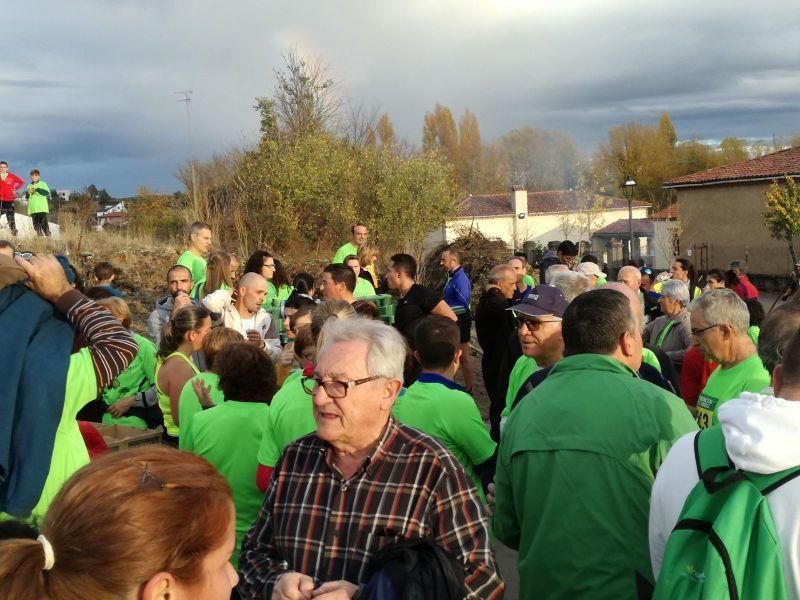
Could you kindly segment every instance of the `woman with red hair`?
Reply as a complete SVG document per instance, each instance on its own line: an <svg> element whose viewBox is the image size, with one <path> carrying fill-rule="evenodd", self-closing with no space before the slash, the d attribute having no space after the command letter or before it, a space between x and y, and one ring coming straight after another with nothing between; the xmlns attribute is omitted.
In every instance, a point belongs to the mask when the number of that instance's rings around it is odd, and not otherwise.
<svg viewBox="0 0 800 600"><path fill-rule="evenodd" d="M54 500L45 516L38 537L28 528L2 525L0 539L0 599L29 600L94 600L188 598L195 600L227 600L239 578L229 560L234 549L235 519L231 491L226 480L203 458L161 446L146 446L107 455L84 467L68 480Z"/></svg>

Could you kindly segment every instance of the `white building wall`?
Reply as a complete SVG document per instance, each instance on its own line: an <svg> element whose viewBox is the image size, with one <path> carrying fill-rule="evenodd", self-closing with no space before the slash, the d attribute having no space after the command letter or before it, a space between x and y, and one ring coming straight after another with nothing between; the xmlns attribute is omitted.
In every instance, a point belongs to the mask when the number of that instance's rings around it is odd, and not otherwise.
<svg viewBox="0 0 800 600"><path fill-rule="evenodd" d="M445 227L432 232L427 236L425 244L426 251L439 244L452 242L461 231L473 228L479 230L485 237L503 240L510 248L514 248L514 221L516 214L499 217L469 217L456 219L447 222ZM544 245L551 241L565 239L560 213L529 215L518 224L519 246L525 241L534 241ZM596 228L599 229L619 219L627 219L628 213L627 208L604 211L598 220ZM647 208L633 208L633 219L647 217ZM578 230L573 228L569 238L577 242ZM584 236L587 240L591 239L591 234Z"/></svg>

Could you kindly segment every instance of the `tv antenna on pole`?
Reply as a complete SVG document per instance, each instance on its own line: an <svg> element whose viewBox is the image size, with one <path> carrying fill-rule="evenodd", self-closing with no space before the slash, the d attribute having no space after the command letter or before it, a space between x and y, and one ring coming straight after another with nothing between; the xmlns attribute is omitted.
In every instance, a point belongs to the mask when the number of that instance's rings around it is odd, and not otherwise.
<svg viewBox="0 0 800 600"><path fill-rule="evenodd" d="M190 155L190 169L192 188L192 195L195 208L198 206L197 199L197 189L195 171L194 161L193 136L190 113L190 105L192 98L193 90L176 91L174 94L184 96L176 100L176 101L185 103L188 136Z"/></svg>

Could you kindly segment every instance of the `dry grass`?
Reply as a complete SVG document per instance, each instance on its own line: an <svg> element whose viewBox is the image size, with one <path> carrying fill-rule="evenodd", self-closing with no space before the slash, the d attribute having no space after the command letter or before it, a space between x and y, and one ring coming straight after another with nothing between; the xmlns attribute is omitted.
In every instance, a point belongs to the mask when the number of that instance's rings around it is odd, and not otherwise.
<svg viewBox="0 0 800 600"><path fill-rule="evenodd" d="M183 249L176 243L166 243L141 234L135 235L124 229L97 231L82 229L69 219L63 219L61 225L61 239L39 238L25 240L19 244L20 250L41 253L57 253L67 255L87 289L94 284L93 273L94 266L101 261L111 262L120 271L114 285L123 292L134 317L133 329L140 333L146 332L146 319L154 304L155 300L166 293L166 272L174 264Z"/></svg>

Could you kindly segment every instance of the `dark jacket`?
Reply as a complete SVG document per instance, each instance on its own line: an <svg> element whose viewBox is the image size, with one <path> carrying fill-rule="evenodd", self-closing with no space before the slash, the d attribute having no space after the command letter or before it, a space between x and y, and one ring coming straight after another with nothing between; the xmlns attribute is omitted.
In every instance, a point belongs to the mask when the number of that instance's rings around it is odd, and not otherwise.
<svg viewBox="0 0 800 600"><path fill-rule="evenodd" d="M490 287L485 290L480 297L476 306L475 317L475 327L479 343L483 351L482 366L485 380L489 379L486 389L490 396L495 392L501 363L509 335L515 331L515 324L512 312L507 310L511 305L511 300L505 298L499 289L495 287ZM493 390L489 390L488 385L493 385Z"/></svg>
<svg viewBox="0 0 800 600"><path fill-rule="evenodd" d="M0 290L0 326L5 342L0 345L0 362L3 366L2 383L0 387L0 511L23 517L28 515L39 500L49 471L56 432L62 415L67 374L74 335L72 326L52 305L22 285L16 284Z"/></svg>
<svg viewBox="0 0 800 600"><path fill-rule="evenodd" d="M652 321L663 315L663 314L658 303L658 299L661 295L656 292L648 292L641 288L640 288L643 298L644 308L644 312L650 322Z"/></svg>
<svg viewBox="0 0 800 600"><path fill-rule="evenodd" d="M509 334L515 331L515 323L512 313L506 309L512 307L512 301L504 297L499 289L495 287L490 287L482 293L476 305L475 316L475 324L478 340L485 356L489 356L492 362L499 367Z"/></svg>
<svg viewBox="0 0 800 600"><path fill-rule="evenodd" d="M539 277L541 284L546 284L546 272L549 267L555 264L559 264L561 261L559 260L555 251L548 251L543 257L540 262L540 267L539 265L540 272Z"/></svg>

